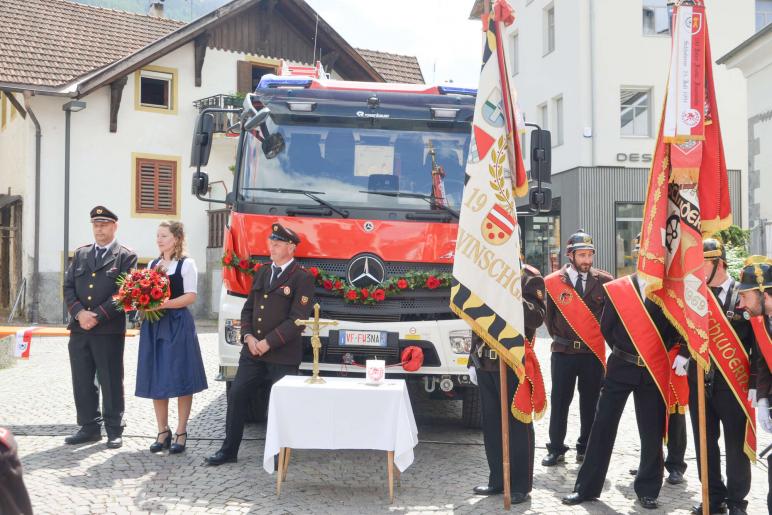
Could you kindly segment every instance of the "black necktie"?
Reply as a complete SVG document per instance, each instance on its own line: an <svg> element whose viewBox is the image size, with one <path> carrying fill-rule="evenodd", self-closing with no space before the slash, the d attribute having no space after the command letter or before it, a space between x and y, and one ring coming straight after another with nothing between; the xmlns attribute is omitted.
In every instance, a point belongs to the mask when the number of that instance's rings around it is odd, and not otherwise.
<svg viewBox="0 0 772 515"><path fill-rule="evenodd" d="M106 250L106 248L102 247L95 247L95 251L96 263L100 262L103 258Z"/></svg>
<svg viewBox="0 0 772 515"><path fill-rule="evenodd" d="M272 264L272 273L271 280L269 284L271 286L273 286L275 282L278 278L281 273L282 269L278 266L274 264Z"/></svg>
<svg viewBox="0 0 772 515"><path fill-rule="evenodd" d="M579 295L579 296L583 296L584 295L584 291L582 274L578 274L575 286L575 289Z"/></svg>
<svg viewBox="0 0 772 515"><path fill-rule="evenodd" d="M715 296L718 301L721 302L720 295L721 291L722 293L722 288L720 287L711 287L711 290Z"/></svg>

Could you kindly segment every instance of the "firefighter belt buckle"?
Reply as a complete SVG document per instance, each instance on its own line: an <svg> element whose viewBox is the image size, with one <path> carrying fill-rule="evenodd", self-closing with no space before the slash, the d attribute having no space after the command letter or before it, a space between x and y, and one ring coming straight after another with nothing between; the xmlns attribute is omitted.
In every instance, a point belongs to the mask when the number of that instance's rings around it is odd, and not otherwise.
<svg viewBox="0 0 772 515"><path fill-rule="evenodd" d="M491 360L495 360L498 359L498 354L495 349L490 349L489 353L489 357Z"/></svg>
<svg viewBox="0 0 772 515"><path fill-rule="evenodd" d="M576 351L577 350L581 349L582 341L573 341L573 347Z"/></svg>
<svg viewBox="0 0 772 515"><path fill-rule="evenodd" d="M641 356L638 356L637 359L636 365L639 367L645 367L645 363Z"/></svg>

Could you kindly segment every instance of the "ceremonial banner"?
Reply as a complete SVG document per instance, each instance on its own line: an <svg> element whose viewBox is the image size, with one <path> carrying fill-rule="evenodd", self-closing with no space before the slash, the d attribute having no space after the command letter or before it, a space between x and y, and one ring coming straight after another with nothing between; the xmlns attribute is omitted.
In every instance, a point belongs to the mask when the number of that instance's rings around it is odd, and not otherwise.
<svg viewBox="0 0 772 515"><path fill-rule="evenodd" d="M756 458L756 418L755 411L748 397L751 375L751 368L748 355L742 343L727 318L717 298L712 292L708 292L709 331L709 354L746 415L746 425L744 447L745 454L754 462Z"/></svg>
<svg viewBox="0 0 772 515"><path fill-rule="evenodd" d="M597 357L606 371L606 344L600 329L600 325L598 320L573 287L563 276L560 271L556 271L545 277L545 286L548 294L557 308L577 335Z"/></svg>
<svg viewBox="0 0 772 515"><path fill-rule="evenodd" d="M466 170L467 180L465 185L455 252L450 307L458 316L466 321L488 346L495 350L523 384L525 372L525 346L521 283L520 242L514 196L527 193L527 182L516 130L516 116L499 32L503 24L510 25L514 20L512 9L505 1L497 0L494 5L492 16L484 16L485 42L483 52L483 60L473 121L473 154L468 161ZM530 411L528 406L523 406L520 412ZM513 416L519 416L514 409Z"/></svg>
<svg viewBox="0 0 772 515"><path fill-rule="evenodd" d="M14 349L14 357L22 359L29 359L31 348L32 334L36 327L28 327L30 328L19 330L16 334L16 343Z"/></svg>
<svg viewBox="0 0 772 515"><path fill-rule="evenodd" d="M694 6L675 5L673 17L673 44L667 93L649 180L638 263L638 273L646 282L646 295L658 304L683 337L692 355L707 370L710 365L707 341L707 293L703 272L702 238L729 226L731 219L727 174L714 90L708 29L703 2L697 0Z"/></svg>

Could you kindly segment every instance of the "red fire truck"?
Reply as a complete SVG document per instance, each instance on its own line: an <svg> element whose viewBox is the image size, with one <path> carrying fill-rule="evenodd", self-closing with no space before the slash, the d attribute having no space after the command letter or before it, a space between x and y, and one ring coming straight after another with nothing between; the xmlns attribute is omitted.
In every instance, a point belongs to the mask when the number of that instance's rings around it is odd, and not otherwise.
<svg viewBox="0 0 772 515"><path fill-rule="evenodd" d="M449 86L331 81L318 72L308 76L286 75L263 77L255 92L247 95L234 132L239 132L233 188L225 200L231 210L225 233L223 283L219 314L220 379L230 381L234 377L240 349L240 313L251 284L252 269L268 261L267 237L274 220L294 229L303 239L296 252L296 259L318 279L314 302L320 303L322 319L338 321L338 326L323 330L320 368L323 374L363 374L364 360L374 357L387 360L387 376L404 378L439 399L463 399L463 421L470 426L479 425L479 397L466 372L471 329L449 311L449 286L467 159L477 158L470 136L476 91ZM197 120L192 151L193 194L208 202L208 175L200 169L207 164L215 117L228 109L204 109ZM403 351L409 347L421 348L422 362L402 367ZM311 370L310 333L306 330L307 351L300 370ZM255 408L255 418L260 418L267 402L264 395Z"/></svg>

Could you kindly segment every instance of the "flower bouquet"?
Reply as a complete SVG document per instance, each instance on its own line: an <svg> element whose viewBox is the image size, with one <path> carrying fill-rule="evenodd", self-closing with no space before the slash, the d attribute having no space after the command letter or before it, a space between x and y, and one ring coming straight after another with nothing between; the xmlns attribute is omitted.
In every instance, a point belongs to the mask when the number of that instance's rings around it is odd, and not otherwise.
<svg viewBox="0 0 772 515"><path fill-rule="evenodd" d="M119 288L118 293L112 297L117 308L126 312L137 310L150 322L156 322L163 316L163 312L157 309L171 296L169 279L164 271L156 269L134 269L120 276L117 281Z"/></svg>

